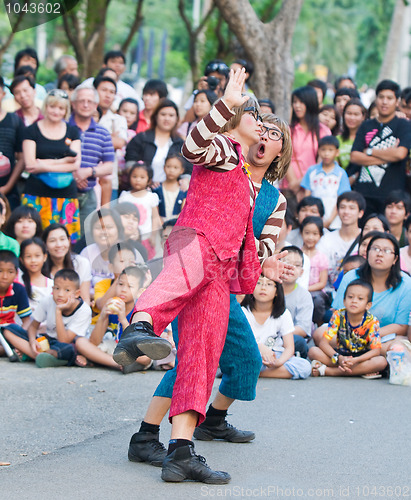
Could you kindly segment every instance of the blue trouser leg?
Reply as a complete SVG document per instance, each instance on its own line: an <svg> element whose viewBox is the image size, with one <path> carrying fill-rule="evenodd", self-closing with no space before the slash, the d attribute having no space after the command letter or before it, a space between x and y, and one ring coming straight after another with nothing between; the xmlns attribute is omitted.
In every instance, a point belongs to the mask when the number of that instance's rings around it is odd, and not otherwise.
<svg viewBox="0 0 411 500"><path fill-rule="evenodd" d="M256 385L262 364L261 356L253 333L240 305L236 299L235 295L230 295L230 314L227 335L222 354L220 358L220 368L223 374L222 380L219 390L225 396L234 399L249 401L255 399L255 391ZM153 396L171 398L176 375L178 352L178 347L177 352L176 365L173 370L167 371L155 392ZM178 341L177 320L174 320L172 325L174 339L177 347Z"/></svg>
<svg viewBox="0 0 411 500"><path fill-rule="evenodd" d="M298 335L293 335L294 339L295 348L295 352L299 352L301 357L306 359L308 354L308 348L306 340L302 336Z"/></svg>

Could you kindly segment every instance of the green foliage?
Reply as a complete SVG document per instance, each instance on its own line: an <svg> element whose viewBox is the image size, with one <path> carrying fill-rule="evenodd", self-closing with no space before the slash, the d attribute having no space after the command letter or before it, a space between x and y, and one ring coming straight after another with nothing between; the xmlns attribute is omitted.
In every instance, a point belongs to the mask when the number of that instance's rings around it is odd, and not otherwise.
<svg viewBox="0 0 411 500"><path fill-rule="evenodd" d="M308 81L309 81L316 78L314 74L314 73L296 70L295 72L293 85L293 89L306 85Z"/></svg>

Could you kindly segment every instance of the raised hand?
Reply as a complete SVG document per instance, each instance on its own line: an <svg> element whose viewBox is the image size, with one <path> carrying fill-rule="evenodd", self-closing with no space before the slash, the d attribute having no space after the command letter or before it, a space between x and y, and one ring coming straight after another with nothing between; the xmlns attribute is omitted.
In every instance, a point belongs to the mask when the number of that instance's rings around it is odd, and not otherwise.
<svg viewBox="0 0 411 500"><path fill-rule="evenodd" d="M242 68L235 71L230 70L229 80L226 87L224 94L223 99L227 106L231 109L231 108L240 106L246 102L250 97L242 94L243 85L244 85L246 77L245 74L245 70L246 69Z"/></svg>
<svg viewBox="0 0 411 500"><path fill-rule="evenodd" d="M280 259L284 258L287 254L287 250L282 252L274 255L266 259L263 264L262 269L264 276L269 279L277 282L282 283L282 278L293 274L295 269L293 265L283 262Z"/></svg>

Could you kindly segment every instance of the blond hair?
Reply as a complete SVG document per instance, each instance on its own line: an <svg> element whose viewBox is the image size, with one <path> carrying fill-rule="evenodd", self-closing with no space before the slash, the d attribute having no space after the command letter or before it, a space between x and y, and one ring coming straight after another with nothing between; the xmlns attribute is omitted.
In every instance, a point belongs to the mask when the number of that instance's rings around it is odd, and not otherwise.
<svg viewBox="0 0 411 500"><path fill-rule="evenodd" d="M228 132L238 127L240 123L242 117L247 107L255 107L260 112L260 108L258 102L252 95L248 100L239 107L234 107L230 110L236 114L221 128L219 132L222 133Z"/></svg>
<svg viewBox="0 0 411 500"><path fill-rule="evenodd" d="M66 107L66 113L64 119L66 120L69 118L70 114L70 102L68 98L69 97L65 98L59 95L56 95L52 93L48 93L43 103L42 112L45 117L46 115L46 107L49 105L62 104L64 103Z"/></svg>
<svg viewBox="0 0 411 500"><path fill-rule="evenodd" d="M269 181L272 182L276 180L281 180L285 175L290 165L292 154L292 144L290 130L288 123L273 114L262 114L262 121L274 124L278 127L283 134L282 143L281 155L275 158L265 173L264 177Z"/></svg>

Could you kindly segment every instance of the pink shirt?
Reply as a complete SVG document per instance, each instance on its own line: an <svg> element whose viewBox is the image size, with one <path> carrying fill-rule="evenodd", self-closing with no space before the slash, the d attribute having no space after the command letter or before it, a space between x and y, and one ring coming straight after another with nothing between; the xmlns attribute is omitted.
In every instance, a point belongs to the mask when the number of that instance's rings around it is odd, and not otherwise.
<svg viewBox="0 0 411 500"><path fill-rule="evenodd" d="M321 252L317 252L315 255L310 258L310 267L309 286L313 285L319 282L320 276L321 271L328 270L328 265L329 265L327 256Z"/></svg>
<svg viewBox="0 0 411 500"><path fill-rule="evenodd" d="M291 167L296 175L300 180L304 175L309 167L317 163L318 142L316 136L304 130L299 123L291 130L291 132L293 151L290 168ZM321 138L328 135L332 135L330 129L320 122L319 131L319 137Z"/></svg>

